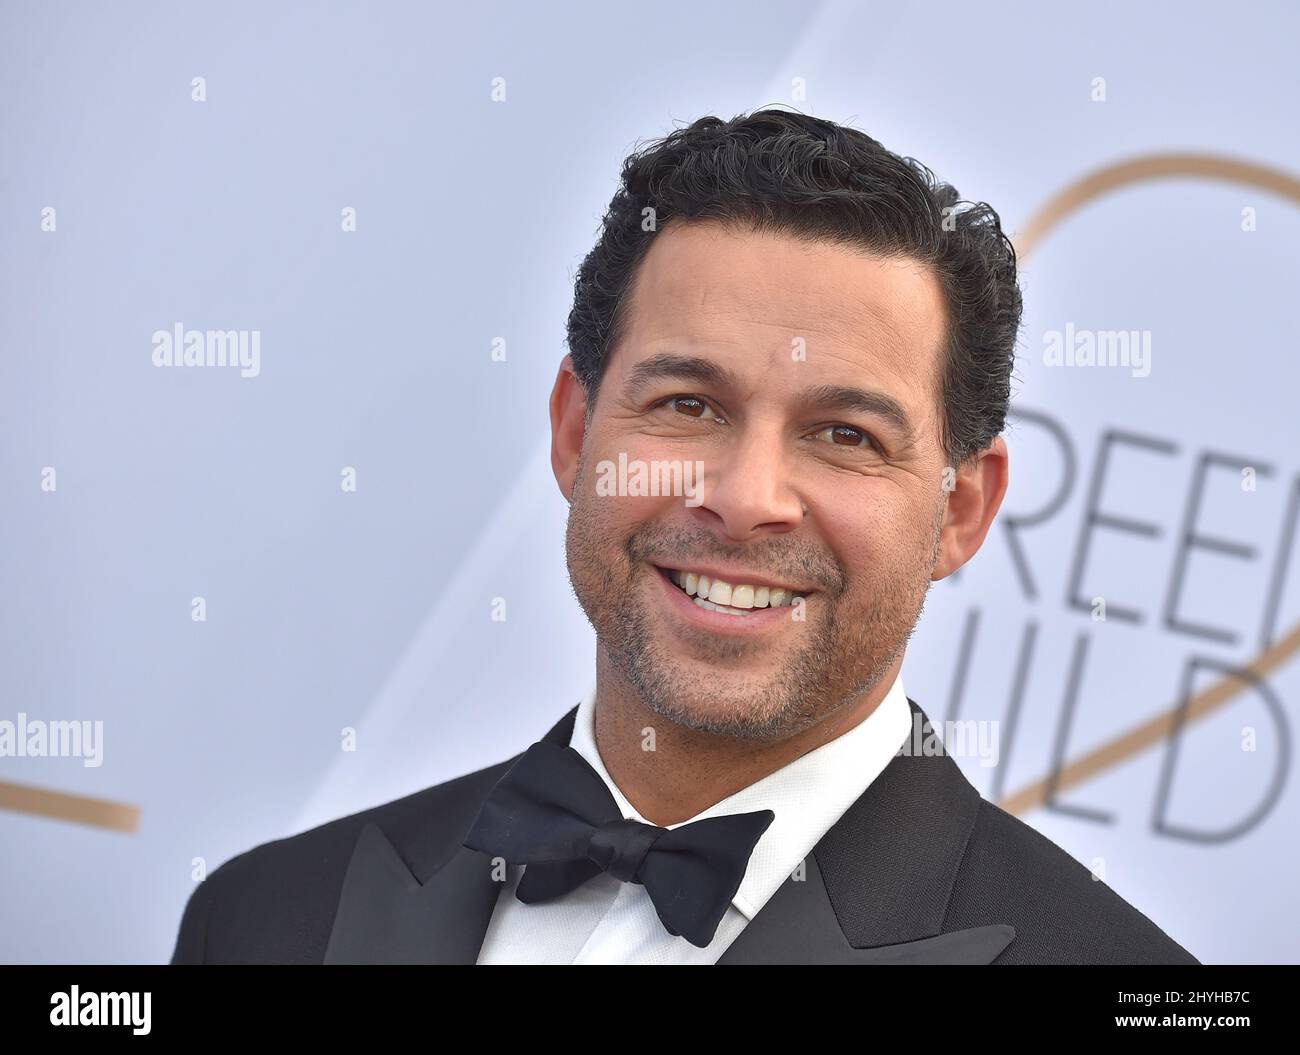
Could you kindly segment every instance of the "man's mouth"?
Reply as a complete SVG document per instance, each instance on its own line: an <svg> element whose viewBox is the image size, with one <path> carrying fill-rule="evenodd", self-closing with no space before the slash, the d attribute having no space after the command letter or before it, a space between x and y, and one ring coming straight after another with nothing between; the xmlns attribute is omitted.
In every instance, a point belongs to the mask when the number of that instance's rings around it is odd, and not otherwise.
<svg viewBox="0 0 1300 1055"><path fill-rule="evenodd" d="M806 598L807 591L799 591L794 588L731 582L702 573L661 567L661 572L700 608L742 618L749 617L763 610L790 606Z"/></svg>

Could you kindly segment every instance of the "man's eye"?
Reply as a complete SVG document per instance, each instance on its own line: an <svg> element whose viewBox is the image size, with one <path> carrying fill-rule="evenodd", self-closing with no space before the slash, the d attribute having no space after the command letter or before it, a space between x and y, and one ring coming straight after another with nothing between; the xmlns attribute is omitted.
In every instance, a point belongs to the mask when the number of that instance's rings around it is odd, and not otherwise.
<svg viewBox="0 0 1300 1055"><path fill-rule="evenodd" d="M824 439L837 445L849 447L875 447L875 442L868 432L847 425L835 425L823 429L816 434L819 439Z"/></svg>
<svg viewBox="0 0 1300 1055"><path fill-rule="evenodd" d="M666 406L682 414L702 420L723 420L705 400L691 396L674 396L664 401L661 405Z"/></svg>

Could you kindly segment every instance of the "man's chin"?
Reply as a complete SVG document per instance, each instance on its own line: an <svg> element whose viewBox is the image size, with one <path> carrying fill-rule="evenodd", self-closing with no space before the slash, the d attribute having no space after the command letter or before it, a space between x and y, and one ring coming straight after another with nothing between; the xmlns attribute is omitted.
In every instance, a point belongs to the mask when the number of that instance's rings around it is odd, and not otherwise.
<svg viewBox="0 0 1300 1055"><path fill-rule="evenodd" d="M652 711L684 727L720 735L756 738L787 735L792 729L792 720L802 709L800 696L774 672L768 675L752 672L742 675L692 663L682 663L652 679L654 684L643 686L642 700Z"/></svg>

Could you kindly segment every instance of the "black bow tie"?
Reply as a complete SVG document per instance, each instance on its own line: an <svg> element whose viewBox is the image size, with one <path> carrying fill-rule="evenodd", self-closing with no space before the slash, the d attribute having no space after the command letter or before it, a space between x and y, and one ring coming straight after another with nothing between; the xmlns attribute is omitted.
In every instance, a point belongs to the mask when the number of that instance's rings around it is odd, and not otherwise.
<svg viewBox="0 0 1300 1055"><path fill-rule="evenodd" d="M622 881L644 885L666 930L702 948L708 946L744 875L754 846L776 815L770 810L706 818L669 829L623 818L613 796L600 776L574 748L542 741L532 745L489 793L463 845L515 864L528 865L515 891L519 901L532 904L565 894L603 871Z"/></svg>

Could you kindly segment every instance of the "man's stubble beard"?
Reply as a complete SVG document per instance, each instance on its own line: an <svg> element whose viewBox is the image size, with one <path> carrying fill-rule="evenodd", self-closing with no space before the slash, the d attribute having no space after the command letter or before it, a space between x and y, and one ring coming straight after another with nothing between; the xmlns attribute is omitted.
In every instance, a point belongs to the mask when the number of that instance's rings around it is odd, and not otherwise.
<svg viewBox="0 0 1300 1055"><path fill-rule="evenodd" d="M573 591L597 635L598 648L652 713L687 728L716 735L755 740L779 740L797 734L873 690L906 647L922 611L939 553L945 501L938 502L925 551L884 581L865 585L865 594L878 600L856 619L837 611L847 575L828 553L794 555L778 537L757 545L727 547L708 531L693 532L644 526L620 545L613 567L607 549L609 537L598 511L601 499L584 486L585 462L580 455L566 530L566 561ZM765 551L779 558L771 567L820 569L818 604L831 609L798 625L804 638L782 663L780 676L760 686L729 678L730 668L720 668L717 680L702 686L700 677L681 670L671 654L653 640L653 622L639 600L637 572L656 575L646 562L656 557L689 565L691 554L698 558L750 555L761 567ZM721 661L744 655L754 648L701 632L701 642Z"/></svg>

